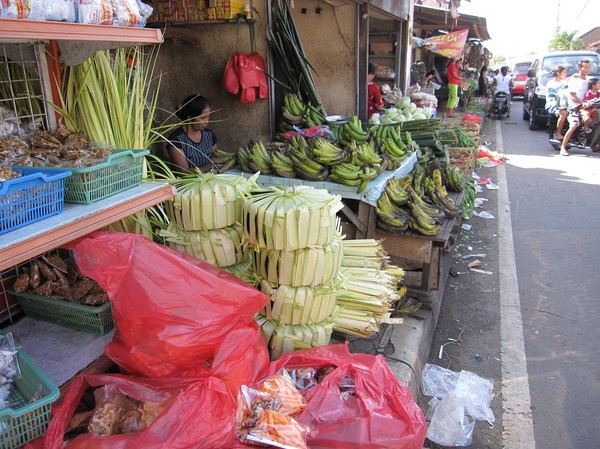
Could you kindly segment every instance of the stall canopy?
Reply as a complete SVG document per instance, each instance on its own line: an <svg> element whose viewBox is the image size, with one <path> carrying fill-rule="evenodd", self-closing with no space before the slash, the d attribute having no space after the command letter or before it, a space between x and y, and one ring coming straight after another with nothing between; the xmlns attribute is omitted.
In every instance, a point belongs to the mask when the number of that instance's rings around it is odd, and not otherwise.
<svg viewBox="0 0 600 449"><path fill-rule="evenodd" d="M439 34L439 31L450 32L465 29L469 29L468 39L476 39L481 41L485 41L491 39L487 29L486 19L483 17L461 14L455 19L452 18L450 11L431 7L414 5L414 30L421 30L420 37L427 37L433 35Z"/></svg>

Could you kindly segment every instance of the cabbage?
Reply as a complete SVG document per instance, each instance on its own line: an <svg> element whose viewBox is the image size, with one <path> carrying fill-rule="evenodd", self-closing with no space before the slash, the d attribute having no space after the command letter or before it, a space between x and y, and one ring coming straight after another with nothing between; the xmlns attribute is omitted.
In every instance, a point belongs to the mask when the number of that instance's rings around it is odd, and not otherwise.
<svg viewBox="0 0 600 449"><path fill-rule="evenodd" d="M404 96L406 97L402 97L400 101L397 104L396 102L396 107L400 109L404 109L408 104L409 106L410 102L411 102L410 97Z"/></svg>
<svg viewBox="0 0 600 449"><path fill-rule="evenodd" d="M379 113L375 113L373 114L372 114L370 119L369 120L370 123L374 124L378 124L380 123L380 119L381 115Z"/></svg>
<svg viewBox="0 0 600 449"><path fill-rule="evenodd" d="M425 107L424 109L423 107L423 112L427 118L427 119L431 118L431 117L433 113L433 108L429 107Z"/></svg>
<svg viewBox="0 0 600 449"><path fill-rule="evenodd" d="M414 103L409 103L409 106L408 104L407 108L411 113L414 113L417 108L417 105Z"/></svg>
<svg viewBox="0 0 600 449"><path fill-rule="evenodd" d="M424 114L424 112L423 108L419 107L417 107L414 112L414 114Z"/></svg>
<svg viewBox="0 0 600 449"><path fill-rule="evenodd" d="M427 119L426 115L423 113L417 113L412 116L413 120L423 120Z"/></svg>

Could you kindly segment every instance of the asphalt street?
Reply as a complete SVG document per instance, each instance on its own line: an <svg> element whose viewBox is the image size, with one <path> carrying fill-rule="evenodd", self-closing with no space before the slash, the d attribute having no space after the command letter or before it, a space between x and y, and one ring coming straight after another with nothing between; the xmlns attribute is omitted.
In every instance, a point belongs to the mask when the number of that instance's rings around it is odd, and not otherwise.
<svg viewBox="0 0 600 449"><path fill-rule="evenodd" d="M600 154L574 150L569 157L561 157L549 145L544 131L530 131L521 117L522 102L514 100L512 116L501 120L487 119L482 130L482 142L487 142L489 148L505 154L508 159L503 167L476 169L480 177L489 177L499 190L484 188L477 196L485 199L479 211L486 211L494 217L490 219L475 217L463 223L472 226L470 230L463 229L455 249L453 267L445 291L440 316L430 351L429 362L456 371L467 370L494 381L494 398L491 403L496 423L477 422L471 447L475 449L576 449L600 447L600 428L597 409L600 402L599 346L600 328L597 324L600 313L600 279L598 275L600 247ZM477 259L484 273L471 271L467 265ZM429 398L421 396L418 403L425 408ZM438 447L430 441L426 447Z"/></svg>

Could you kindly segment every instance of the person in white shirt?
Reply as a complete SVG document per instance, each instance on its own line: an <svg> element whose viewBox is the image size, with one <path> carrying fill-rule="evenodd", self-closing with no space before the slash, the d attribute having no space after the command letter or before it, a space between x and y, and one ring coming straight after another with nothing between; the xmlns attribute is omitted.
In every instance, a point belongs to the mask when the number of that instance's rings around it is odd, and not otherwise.
<svg viewBox="0 0 600 449"><path fill-rule="evenodd" d="M496 95L500 92L505 92L508 96L509 100L508 105L508 113L510 116L511 106L511 100L510 95L512 87L512 78L508 74L508 66L503 66L500 73L494 77L491 87L494 93L492 100L489 105L487 116L490 117L494 104L494 100Z"/></svg>
<svg viewBox="0 0 600 449"><path fill-rule="evenodd" d="M560 155L564 156L568 156L569 154L566 147L570 139L580 124L580 114L576 107L581 106L584 102L585 93L587 92L588 86L587 74L590 72L591 64L589 60L583 60L578 63L579 72L568 79L567 89L568 93L567 98L568 118L569 128L562 141Z"/></svg>
<svg viewBox="0 0 600 449"><path fill-rule="evenodd" d="M566 96L563 100L564 92L566 86L567 68L559 64L552 72L555 77L546 84L546 108L550 114L556 114L558 118L556 129L554 134L555 138L562 141L564 137L562 134L563 127L567 117L567 111Z"/></svg>

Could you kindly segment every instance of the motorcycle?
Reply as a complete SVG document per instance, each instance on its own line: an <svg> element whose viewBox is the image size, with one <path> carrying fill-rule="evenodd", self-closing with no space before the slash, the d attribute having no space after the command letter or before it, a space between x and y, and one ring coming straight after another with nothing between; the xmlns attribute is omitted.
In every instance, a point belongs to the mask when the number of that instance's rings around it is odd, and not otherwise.
<svg viewBox="0 0 600 449"><path fill-rule="evenodd" d="M505 92L501 91L494 94L492 101L493 101L493 104L491 113L499 119L501 119L504 114L509 115L509 107L510 99L509 95Z"/></svg>
<svg viewBox="0 0 600 449"><path fill-rule="evenodd" d="M578 127L565 146L568 149L574 148L586 150L591 150L595 152L600 152L600 123L590 126L591 132L586 133L582 118L580 118ZM558 117L557 110L550 114L548 124L549 144L556 150L560 152L562 141L555 138L555 134L558 121ZM588 105L596 108L600 108L600 98L587 102ZM578 113L582 106L577 106L568 113ZM561 131L564 136L568 128L568 121L565 122L566 127Z"/></svg>

